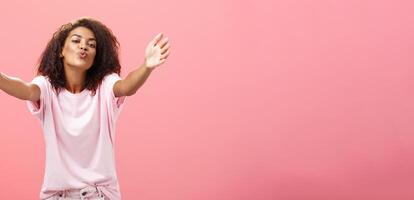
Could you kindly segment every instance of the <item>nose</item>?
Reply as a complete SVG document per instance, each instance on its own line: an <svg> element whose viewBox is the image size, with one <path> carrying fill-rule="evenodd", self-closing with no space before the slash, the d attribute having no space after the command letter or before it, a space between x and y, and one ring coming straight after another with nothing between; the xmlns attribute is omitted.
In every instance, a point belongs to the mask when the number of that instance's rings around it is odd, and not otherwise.
<svg viewBox="0 0 414 200"><path fill-rule="evenodd" d="M87 51L87 47L86 44L80 43L80 49Z"/></svg>

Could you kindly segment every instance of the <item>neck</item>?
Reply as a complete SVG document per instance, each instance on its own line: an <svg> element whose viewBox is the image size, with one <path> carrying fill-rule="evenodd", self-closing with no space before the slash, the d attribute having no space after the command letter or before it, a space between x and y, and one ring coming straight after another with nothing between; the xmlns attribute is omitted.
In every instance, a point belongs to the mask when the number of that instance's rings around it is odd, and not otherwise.
<svg viewBox="0 0 414 200"><path fill-rule="evenodd" d="M75 69L73 68L75 67L67 67L65 66L64 68L66 80L66 88L69 92L74 93L80 93L84 88L84 84L86 75L86 71L82 71Z"/></svg>

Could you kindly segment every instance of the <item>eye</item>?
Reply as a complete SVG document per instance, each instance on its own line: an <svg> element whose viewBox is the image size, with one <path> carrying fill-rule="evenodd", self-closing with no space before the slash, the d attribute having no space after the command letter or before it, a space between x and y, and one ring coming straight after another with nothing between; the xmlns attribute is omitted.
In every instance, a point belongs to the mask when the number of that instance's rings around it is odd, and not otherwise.
<svg viewBox="0 0 414 200"><path fill-rule="evenodd" d="M81 40L72 40L72 42L77 43L81 42L79 41Z"/></svg>
<svg viewBox="0 0 414 200"><path fill-rule="evenodd" d="M88 45L92 48L96 48L96 44L91 43Z"/></svg>

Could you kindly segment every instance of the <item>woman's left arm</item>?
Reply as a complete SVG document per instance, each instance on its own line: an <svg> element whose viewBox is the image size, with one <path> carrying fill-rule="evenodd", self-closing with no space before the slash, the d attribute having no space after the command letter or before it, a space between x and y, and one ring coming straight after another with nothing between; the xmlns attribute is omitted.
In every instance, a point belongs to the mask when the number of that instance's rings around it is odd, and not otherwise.
<svg viewBox="0 0 414 200"><path fill-rule="evenodd" d="M136 92L144 83L154 69L159 66L163 64L166 60L170 52L170 46L169 41L167 37L163 37L163 33L160 33L149 43L145 51L145 62L138 68L129 73L125 79L117 81L114 86L113 90L116 97L126 96L130 96L136 93Z"/></svg>

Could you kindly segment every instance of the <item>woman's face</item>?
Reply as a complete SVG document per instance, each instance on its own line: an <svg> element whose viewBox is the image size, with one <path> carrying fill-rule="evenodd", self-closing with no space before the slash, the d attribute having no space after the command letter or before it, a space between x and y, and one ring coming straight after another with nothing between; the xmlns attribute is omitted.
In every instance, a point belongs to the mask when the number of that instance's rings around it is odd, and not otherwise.
<svg viewBox="0 0 414 200"><path fill-rule="evenodd" d="M71 31L65 41L65 43L60 56L63 57L63 63L65 67L72 67L84 71L88 70L92 66L96 53L96 42L94 34L91 30L85 27L77 27Z"/></svg>

